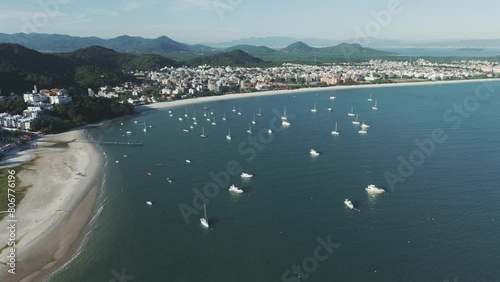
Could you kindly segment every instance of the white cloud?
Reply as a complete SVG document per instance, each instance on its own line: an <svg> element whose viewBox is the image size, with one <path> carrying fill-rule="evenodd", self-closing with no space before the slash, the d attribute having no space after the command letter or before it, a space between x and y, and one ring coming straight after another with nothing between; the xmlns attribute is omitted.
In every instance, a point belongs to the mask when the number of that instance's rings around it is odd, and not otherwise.
<svg viewBox="0 0 500 282"><path fill-rule="evenodd" d="M116 17L120 15L117 11L110 10L106 9L96 8L98 9L88 9L88 11L94 14L103 15L111 16Z"/></svg>
<svg viewBox="0 0 500 282"><path fill-rule="evenodd" d="M214 0L175 0L174 2L174 6L179 9L201 9L205 10L212 9Z"/></svg>
<svg viewBox="0 0 500 282"><path fill-rule="evenodd" d="M133 2L129 2L124 5L121 10L125 12L128 12L140 9L141 8L154 5L157 3L155 2L141 2L131 1Z"/></svg>

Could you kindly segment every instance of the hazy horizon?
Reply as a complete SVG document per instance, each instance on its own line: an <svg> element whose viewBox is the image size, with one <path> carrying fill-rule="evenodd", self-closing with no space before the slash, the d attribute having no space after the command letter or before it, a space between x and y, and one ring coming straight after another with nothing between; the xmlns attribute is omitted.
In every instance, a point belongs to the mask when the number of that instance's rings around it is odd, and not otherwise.
<svg viewBox="0 0 500 282"><path fill-rule="evenodd" d="M358 38L371 38L418 42L448 41L475 39L495 39L500 38L495 28L500 25L500 20L495 13L500 7L500 3L490 0L483 1L482 7L489 7L477 14L477 3L462 3L446 0L430 4L408 0L377 0L362 4L346 2L338 3L322 0L312 2L296 1L279 1L273 2L257 0L251 2L243 0L172 0L163 2L155 1L118 1L114 3L101 3L95 0L84 1L74 0L54 0L43 2L36 0L27 0L22 3L14 2L0 3L0 22L3 27L0 32L7 33L25 32L30 33L65 34L82 37L95 36L103 38L112 38L122 35L138 36L148 38L167 36L177 41L193 44L222 42L246 38L289 37L300 39L313 39L346 41Z"/></svg>

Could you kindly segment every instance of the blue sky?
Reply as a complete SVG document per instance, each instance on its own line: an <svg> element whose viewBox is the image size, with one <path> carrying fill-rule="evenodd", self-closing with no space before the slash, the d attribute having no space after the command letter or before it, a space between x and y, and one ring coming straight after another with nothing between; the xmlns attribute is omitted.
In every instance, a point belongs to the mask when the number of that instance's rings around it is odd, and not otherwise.
<svg viewBox="0 0 500 282"><path fill-rule="evenodd" d="M373 37L420 41L435 40L490 38L500 38L500 18L497 14L500 9L500 1L494 0L468 1L438 0L360 0L356 1L310 0L171 0L164 1L156 0L133 1L127 0L104 1L99 0L0 0L0 32L7 33L23 32L56 33L84 36L114 37L125 34L151 38L166 35L178 41L189 43L214 42L250 37L285 36L300 38L343 39L357 38L360 33L367 34L371 27ZM376 15L380 10L384 15L390 14L390 21L376 20ZM392 4L394 8L391 12L387 7Z"/></svg>

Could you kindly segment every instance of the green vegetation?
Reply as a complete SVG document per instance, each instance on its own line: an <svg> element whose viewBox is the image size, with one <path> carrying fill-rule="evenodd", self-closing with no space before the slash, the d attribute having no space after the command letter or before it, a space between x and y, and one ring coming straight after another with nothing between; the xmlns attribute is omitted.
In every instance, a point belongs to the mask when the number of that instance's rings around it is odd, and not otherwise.
<svg viewBox="0 0 500 282"><path fill-rule="evenodd" d="M122 54L110 49L95 46L75 51L70 53L46 54L35 51L16 44L0 44L0 84L2 88L2 93L6 95L11 92L24 92L36 85L40 88L69 88L72 96L86 93L87 88L107 85L111 85L134 80L132 76L128 75L123 71L148 70L158 70L166 66L177 66L178 62L158 55L142 55Z"/></svg>
<svg viewBox="0 0 500 282"><path fill-rule="evenodd" d="M11 100L12 99L1 101L0 104L0 113L2 113L6 112L12 115L15 115L22 114L25 109L27 109L27 104L25 103L23 98L17 98L19 99Z"/></svg>
<svg viewBox="0 0 500 282"><path fill-rule="evenodd" d="M255 66L266 66L270 65L269 62L266 62L261 59L252 56L247 53L240 50L235 50L228 52L220 53L213 55L205 56L192 59L187 62L191 65L203 65L205 64L215 66L244 66L248 67Z"/></svg>
<svg viewBox="0 0 500 282"><path fill-rule="evenodd" d="M16 193L9 193L15 195L15 203L17 207L25 195L26 191L28 187L22 185L21 181L20 181L18 176L21 171L30 169L30 162L17 167L0 170L0 199L2 199L0 202L0 211L8 211L8 193L9 195L8 189L14 189ZM15 175L14 173L15 179L15 188L9 187L9 170L15 170ZM9 214L7 213L0 213L0 220Z"/></svg>
<svg viewBox="0 0 500 282"><path fill-rule="evenodd" d="M46 112L46 116L42 119L37 120L34 125L34 130L40 130L46 133L58 133L63 132L75 127L100 122L104 120L117 118L126 116L133 113L133 106L127 103L119 103L117 99L81 97L76 97L71 104L62 104L56 105L54 111Z"/></svg>

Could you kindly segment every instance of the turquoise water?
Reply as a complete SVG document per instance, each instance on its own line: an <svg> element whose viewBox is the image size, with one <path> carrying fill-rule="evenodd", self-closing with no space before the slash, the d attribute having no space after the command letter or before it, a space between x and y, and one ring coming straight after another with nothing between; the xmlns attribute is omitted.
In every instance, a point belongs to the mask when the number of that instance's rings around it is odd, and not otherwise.
<svg viewBox="0 0 500 282"><path fill-rule="evenodd" d="M478 83L463 84L344 90L229 100L188 106L189 120L177 121L187 107L172 108L174 117L170 117L167 110L159 110L134 119L152 126L147 133L142 132L142 126L130 120L104 136L104 140L145 142L145 147L103 146L107 161L101 196L102 207L91 224L92 229L80 254L49 281L396 281L454 281L500 281L500 216L498 176L500 165L500 98L500 83L488 83L496 92L479 102L477 110L469 111L460 125L443 119L443 114L475 93ZM209 199L207 207L210 229L201 228L197 215L190 216L188 225L179 210L180 203L193 207L194 189L203 191L203 187L213 181L209 172L224 172L229 160L256 177L245 182L236 174L229 181L245 190L244 194L232 195L223 187L215 197ZM418 148L414 141L428 139L435 128L441 128L447 137L403 183L397 183L392 190L384 175L388 171L398 174L399 156L408 160L411 153ZM260 107L265 115L257 118L252 131L267 130L275 116L272 109L282 111L285 105L292 125L288 128L277 128L269 141L267 133L258 138L254 159L249 159L251 153L246 129ZM311 259L320 239L328 241L338 244L327 258L316 265ZM370 127L367 135L359 135L347 114L351 106ZM389 192L374 198L368 196L364 189L369 183L385 188ZM202 117L204 105L215 112L218 124L214 127ZM308 268L299 279L285 272L304 262ZM198 115L198 126L190 133L181 132L192 124L191 117L194 109ZM342 203L348 196L361 212L350 210ZM367 99L370 92L378 103L379 111L373 111ZM335 121L339 124L340 137L331 136ZM313 159L308 152L312 147L321 153ZM229 127L233 136L231 142L224 139ZM201 126L205 127L207 139L200 139ZM241 117L232 112L233 105L242 110ZM311 113L312 104L317 103L318 113ZM126 130L134 131L131 136L123 136ZM154 201L153 207L145 205L146 200ZM220 120L225 111L228 121ZM170 185L166 180L167 176L174 181ZM456 120L457 113L447 118ZM328 98L332 95L338 97L333 101ZM129 277L119 278L123 272Z"/></svg>

